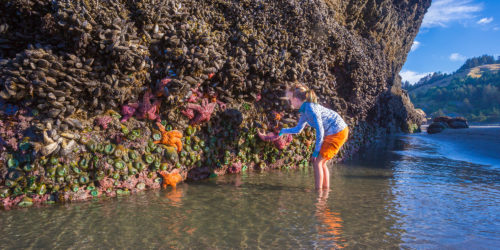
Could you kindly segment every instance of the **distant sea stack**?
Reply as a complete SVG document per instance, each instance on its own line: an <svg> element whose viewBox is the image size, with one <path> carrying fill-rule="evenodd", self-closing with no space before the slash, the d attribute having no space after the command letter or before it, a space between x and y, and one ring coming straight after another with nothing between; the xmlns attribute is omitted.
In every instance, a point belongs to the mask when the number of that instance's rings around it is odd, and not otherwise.
<svg viewBox="0 0 500 250"><path fill-rule="evenodd" d="M344 117L352 132L338 159L348 157L376 136L399 131L409 132L420 125L422 118L401 89L400 71L431 0L379 1L366 0L346 1L163 1L159 0L139 1L50 1L19 0L1 2L0 7L0 196L5 207L51 201L81 200L96 197L121 195L180 181L256 169L305 167L312 150L314 137L313 130L293 138L282 138L276 143L265 142L256 137L258 129L274 132L285 126L293 126L297 118L283 99L286 84L298 80L316 91L322 104L335 110Z"/></svg>

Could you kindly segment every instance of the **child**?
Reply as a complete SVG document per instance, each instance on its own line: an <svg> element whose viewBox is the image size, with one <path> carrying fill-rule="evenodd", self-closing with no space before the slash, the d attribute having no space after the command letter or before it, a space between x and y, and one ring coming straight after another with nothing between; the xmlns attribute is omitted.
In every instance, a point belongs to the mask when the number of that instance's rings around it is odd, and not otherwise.
<svg viewBox="0 0 500 250"><path fill-rule="evenodd" d="M287 90L287 96L293 109L299 109L300 114L300 118L296 127L281 130L279 134L296 134L301 132L306 125L306 123L316 129L316 144L312 155L315 177L315 186L318 190L324 188L329 190L329 171L327 167L327 161L333 158L338 152L341 147L346 141L348 137L348 129L347 125L337 112L326 108L317 103L317 97L313 90L309 89L303 85L299 84L295 84L294 88L290 91Z"/></svg>

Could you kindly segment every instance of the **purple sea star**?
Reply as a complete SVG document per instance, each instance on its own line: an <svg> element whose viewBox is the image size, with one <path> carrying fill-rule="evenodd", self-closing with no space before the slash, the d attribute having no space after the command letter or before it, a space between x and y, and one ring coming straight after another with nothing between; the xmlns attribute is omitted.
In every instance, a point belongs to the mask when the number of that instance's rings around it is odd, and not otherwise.
<svg viewBox="0 0 500 250"><path fill-rule="evenodd" d="M108 124L111 122L113 118L110 116L101 116L103 117L96 118L95 121L99 127L100 126L102 129L106 130L108 128Z"/></svg>
<svg viewBox="0 0 500 250"><path fill-rule="evenodd" d="M159 113L160 101L155 99L153 95L149 89L144 95L142 103L130 103L126 105L122 106L122 113L123 117L121 121L126 122L131 116L135 115L139 119L146 119L154 121L160 121ZM151 99L155 100L151 103Z"/></svg>
<svg viewBox="0 0 500 250"><path fill-rule="evenodd" d="M203 98L202 101L201 105L197 104L188 103L186 106L186 110L182 111L182 113L188 117L191 121L189 122L194 125L209 121L214 110L217 104L217 102L209 102L207 98Z"/></svg>
<svg viewBox="0 0 500 250"><path fill-rule="evenodd" d="M280 136L273 132L266 134L268 135L258 132L258 135L260 139L264 141L273 142L276 147L280 150L282 150L285 148L290 144L293 139L293 137L289 134L287 134Z"/></svg>

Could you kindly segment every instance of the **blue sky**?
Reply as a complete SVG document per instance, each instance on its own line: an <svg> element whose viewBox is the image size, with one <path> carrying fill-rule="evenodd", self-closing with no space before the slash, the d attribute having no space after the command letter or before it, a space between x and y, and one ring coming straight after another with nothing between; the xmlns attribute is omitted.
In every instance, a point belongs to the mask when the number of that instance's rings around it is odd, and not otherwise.
<svg viewBox="0 0 500 250"><path fill-rule="evenodd" d="M433 0L431 6L425 16L419 32L413 44L412 49L408 55L407 60L400 73L404 81L407 80L412 83L416 82L422 77L430 73L439 71L445 73L450 73L455 71L469 58L485 54L494 55L496 59L500 54L500 0Z"/></svg>

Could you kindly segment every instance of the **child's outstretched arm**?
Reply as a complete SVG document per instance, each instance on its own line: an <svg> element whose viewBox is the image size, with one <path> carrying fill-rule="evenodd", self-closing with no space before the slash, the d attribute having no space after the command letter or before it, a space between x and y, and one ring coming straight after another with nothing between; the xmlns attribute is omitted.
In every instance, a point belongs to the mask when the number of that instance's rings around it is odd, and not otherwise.
<svg viewBox="0 0 500 250"><path fill-rule="evenodd" d="M315 127L316 135L316 140L315 147L313 152L312 157L316 157L318 156L323 142L324 136L324 128L322 120L316 113L312 112L311 113L311 124L310 124L314 129Z"/></svg>
<svg viewBox="0 0 500 250"><path fill-rule="evenodd" d="M305 114L302 114L297 125L295 127L291 128L284 128L280 130L279 134L280 136L284 134L297 134L299 133L304 129L307 124L307 118L306 120Z"/></svg>

